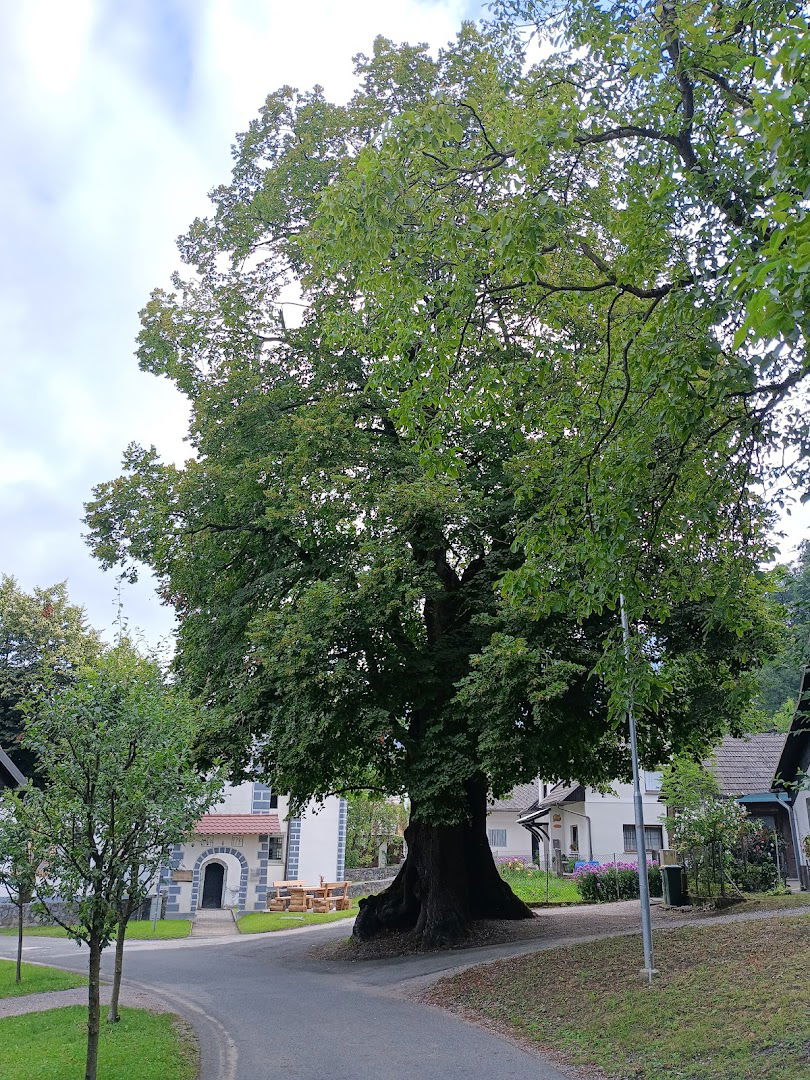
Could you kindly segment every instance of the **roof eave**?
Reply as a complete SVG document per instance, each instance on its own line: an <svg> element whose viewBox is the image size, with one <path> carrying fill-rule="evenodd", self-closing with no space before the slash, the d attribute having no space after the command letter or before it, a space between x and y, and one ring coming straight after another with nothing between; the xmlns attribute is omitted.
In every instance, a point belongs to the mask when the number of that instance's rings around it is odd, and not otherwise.
<svg viewBox="0 0 810 1080"><path fill-rule="evenodd" d="M22 788L26 787L28 782L25 776L14 763L7 753L0 746L0 764L14 782L16 788Z"/></svg>

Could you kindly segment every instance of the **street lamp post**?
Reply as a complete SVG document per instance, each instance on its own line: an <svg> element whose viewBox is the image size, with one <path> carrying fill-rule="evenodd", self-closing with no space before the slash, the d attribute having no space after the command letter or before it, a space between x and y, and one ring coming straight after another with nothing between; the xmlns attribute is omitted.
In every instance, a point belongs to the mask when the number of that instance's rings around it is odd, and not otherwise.
<svg viewBox="0 0 810 1080"><path fill-rule="evenodd" d="M638 866L644 963L643 972L651 985L654 972L651 927L649 883L647 866L645 833L639 771L636 726L633 705L632 693L628 693L627 716L629 728L632 766L634 815ZM630 631L624 596L620 594L620 609L626 661L630 662Z"/></svg>

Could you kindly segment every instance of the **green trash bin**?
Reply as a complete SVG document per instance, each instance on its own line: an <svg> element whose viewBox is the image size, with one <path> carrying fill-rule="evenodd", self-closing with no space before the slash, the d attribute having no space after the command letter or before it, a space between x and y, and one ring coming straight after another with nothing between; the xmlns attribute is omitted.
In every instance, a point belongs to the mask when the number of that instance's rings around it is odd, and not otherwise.
<svg viewBox="0 0 810 1080"><path fill-rule="evenodd" d="M687 903L687 896L684 881L683 867L679 865L661 867L663 899L665 904L678 907L683 906Z"/></svg>

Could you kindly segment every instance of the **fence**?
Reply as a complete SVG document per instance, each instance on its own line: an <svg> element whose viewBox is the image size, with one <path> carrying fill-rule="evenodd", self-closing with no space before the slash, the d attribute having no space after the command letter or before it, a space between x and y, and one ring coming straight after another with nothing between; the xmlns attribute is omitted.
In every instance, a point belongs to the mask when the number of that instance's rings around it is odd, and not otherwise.
<svg viewBox="0 0 810 1080"><path fill-rule="evenodd" d="M787 882L787 865L784 841L777 833L745 837L731 847L718 843L692 847L679 853L684 866L689 892L695 898L715 898L743 892L767 892Z"/></svg>

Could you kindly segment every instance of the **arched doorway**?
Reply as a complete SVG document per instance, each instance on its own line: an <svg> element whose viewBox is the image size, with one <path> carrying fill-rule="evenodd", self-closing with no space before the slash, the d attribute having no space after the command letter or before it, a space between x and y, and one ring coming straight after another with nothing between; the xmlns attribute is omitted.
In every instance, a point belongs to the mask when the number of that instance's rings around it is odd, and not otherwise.
<svg viewBox="0 0 810 1080"><path fill-rule="evenodd" d="M224 879L224 865L218 862L210 862L205 868L203 883L202 901L200 907L205 908L221 908L222 902Z"/></svg>

